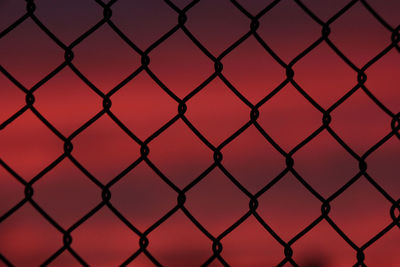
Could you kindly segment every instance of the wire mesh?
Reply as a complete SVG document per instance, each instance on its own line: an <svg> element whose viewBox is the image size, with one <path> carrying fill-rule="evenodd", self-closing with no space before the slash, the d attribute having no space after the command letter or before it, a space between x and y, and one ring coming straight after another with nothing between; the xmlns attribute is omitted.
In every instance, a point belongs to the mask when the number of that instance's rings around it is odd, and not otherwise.
<svg viewBox="0 0 400 267"><path fill-rule="evenodd" d="M322 221L326 221L331 227L354 251L354 266L365 266L365 250L371 246L393 228L400 227L400 199L396 199L386 192L368 172L367 158L391 138L400 138L400 113L393 112L381 102L367 87L365 83L367 79L366 70L392 50L400 51L400 26L394 28L370 6L366 0L352 0L326 21L322 20L300 0L293 0L321 29L321 36L289 62L285 62L278 55L257 32L262 17L267 16L272 9L279 4L280 0L273 1L257 14L253 15L235 0L230 0L231 4L250 20L248 31L217 56L213 55L186 26L187 12L195 7L201 0L193 1L182 9L169 0L163 0L176 13L177 24L143 51L112 22L113 14L112 9L117 0L112 0L107 3L100 0L94 1L103 8L103 18L87 31L69 44L64 43L35 15L36 5L35 0L26 0L26 13L16 21L0 33L1 39L26 21L31 20L64 51L64 61L38 82L30 88L26 88L0 64L0 71L25 94L26 104L9 118L0 124L0 130L3 130L24 113L31 112L64 143L64 153L29 181L24 179L6 163L6 160L0 159L0 165L25 187L25 198L0 217L1 223L25 205L30 205L57 230L64 236L61 246L41 265L46 266L67 250L82 266L90 266L73 246L73 232L101 209L108 209L135 234L139 237L139 249L133 252L121 265L127 265L143 254L157 266L161 266L160 262L148 249L150 241L148 235L165 222L180 209L193 224L212 242L210 257L202 265L207 266L217 260L226 267L230 265L222 255L224 239L234 230L251 216L282 246L283 254L279 267L288 264L298 266L293 257L293 245ZM53 218L34 200L35 184L60 163L68 160L101 190L102 201L93 209L68 228L64 228ZM140 157L113 179L104 184L89 171L72 155L74 139L103 116L107 116L135 142L140 146ZM42 115L35 107L35 94L47 82L65 68L71 69L103 102L103 109L68 136L65 136ZM104 25L108 25L129 47L141 57L141 66L108 92L104 93L91 82L74 64L74 48ZM144 231L140 231L109 201L112 199L111 188L142 162L146 163L168 186L176 192L176 206L170 210L156 222ZM174 117L143 141L138 137L111 111L112 96L142 72L147 73L156 84L176 102L177 112ZM149 144L178 121L182 121L201 141L213 154L213 162L204 172L182 189L172 182L148 157L150 153ZM357 246L353 240L346 235L330 216L331 202L338 197L360 179L364 179L374 187L392 205L388 214L392 222L361 246ZM321 214L310 224L288 241L284 241L258 213L258 199L269 190L289 172L321 203ZM359 172L326 199L296 171L293 155L323 131L328 132L359 164ZM221 170L226 176L248 199L248 211L237 221L217 236L213 235L196 219L185 205L187 193L215 169ZM151 52L177 32L182 31L214 64L214 72L198 86L183 98L178 97L151 69ZM213 145L191 122L185 115L188 109L186 104L215 79L222 81L249 109L249 121L217 146ZM224 166L222 149L238 137L250 126L254 126L262 135L286 160L286 166L275 178L253 195ZM289 151L284 151L258 122L260 108L264 105L289 83L321 114L321 124L319 128ZM224 74L222 60L252 35L264 49L286 72L286 77L276 88L254 105L232 85ZM300 60L323 43L327 44L335 54L356 72L356 85L326 110L304 90L296 81L294 67ZM378 108L391 117L391 131L363 154L356 153L330 126L332 120L331 113L359 90L372 100ZM334 43L330 38L332 24L352 8L356 3L360 3L391 35L387 46L359 69ZM0 259L6 266L14 266L7 256L0 253Z"/></svg>

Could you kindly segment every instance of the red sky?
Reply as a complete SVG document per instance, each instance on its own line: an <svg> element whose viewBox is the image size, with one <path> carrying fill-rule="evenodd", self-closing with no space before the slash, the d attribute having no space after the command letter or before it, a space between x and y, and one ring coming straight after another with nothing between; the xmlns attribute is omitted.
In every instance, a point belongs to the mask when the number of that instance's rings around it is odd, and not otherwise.
<svg viewBox="0 0 400 267"><path fill-rule="evenodd" d="M63 136L68 136L103 109L102 100L70 68L66 67L35 91L35 107ZM65 229L69 227L101 202L101 190L68 160L64 160L34 184L34 200ZM63 143L29 110L0 131L0 159L28 182L63 153ZM105 114L73 139L73 156L98 180L106 184L140 157L140 147ZM28 90L64 61L64 53L30 18L0 40L0 64ZM141 58L108 25L104 25L74 48L73 64L102 92L107 93L140 66ZM176 205L177 195L144 161L111 187L111 203L140 231L146 230ZM177 114L178 103L157 85L146 72L142 72L111 96L111 112L139 138L145 140ZM29 203L0 223L0 253L17 266L37 266L62 247L62 235L43 218ZM148 159L181 190L213 164L213 153L180 119L148 144L150 151ZM357 246L362 246L393 221L390 216L391 203L370 184L365 177L361 178L331 203L330 217ZM139 238L105 206L72 233L72 248L91 266L112 266L120 264L138 249ZM214 73L214 64L179 30L149 53L151 71L181 100ZM188 101L185 116L212 145L217 146L250 120L250 110L218 77ZM290 172L259 198L258 213L286 243L321 215L321 203ZM322 113L310 104L293 85L288 84L259 108L258 123L282 149L288 152L322 125ZM359 172L358 162L325 130L293 155L295 169L324 199L329 197ZM248 211L249 198L234 185L220 169L216 168L187 193L185 207L213 236L218 236ZM268 142L254 126L250 127L222 149L224 167L251 193L255 194L286 168L285 158ZM254 105L270 93L286 79L285 71L251 35L247 40L222 59L224 77ZM323 42L293 66L295 82L323 108L327 109L357 85L357 74ZM284 62L288 63L321 36L321 27L291 0L283 0L260 19L259 35ZM331 128L360 156L391 132L392 118L375 104L363 91L359 90L332 112ZM194 226L181 210L148 235L149 243L148 251L162 264L168 266L195 266L204 263L212 254L212 242ZM359 69L391 44L391 32L376 20L360 2L330 25L330 39ZM202 0L187 12L186 28L216 57L249 30L250 20L228 1ZM177 24L177 13L161 0L120 1L112 6L112 22L143 51ZM284 259L284 249L253 216L246 221L222 240L222 257L233 266L274 266ZM34 14L67 46L102 18L102 9L95 1L39 0ZM293 258L301 267L321 262L319 266L350 266L356 262L356 253L332 228L326 221L322 222L293 244ZM400 53L393 49L366 70L367 78L365 85L393 115L400 110L398 77L400 73ZM400 195L400 186L397 167L400 150L399 139L395 135L367 158L368 174L396 201ZM399 266L400 231L395 227L365 250L367 266ZM4 122L25 105L25 94L2 74L0 78L0 123ZM24 198L24 187L4 169L0 167L0 215L4 214ZM0 32L25 13L25 1L0 1ZM394 29L399 23L400 4L396 1L375 1L367 1ZM302 1L325 22L349 1L308 1ZM237 1L255 15L272 1ZM78 263L66 251L54 262L53 266L74 266ZM132 266L153 266L143 253L133 262ZM173 1L183 8L189 1Z"/></svg>

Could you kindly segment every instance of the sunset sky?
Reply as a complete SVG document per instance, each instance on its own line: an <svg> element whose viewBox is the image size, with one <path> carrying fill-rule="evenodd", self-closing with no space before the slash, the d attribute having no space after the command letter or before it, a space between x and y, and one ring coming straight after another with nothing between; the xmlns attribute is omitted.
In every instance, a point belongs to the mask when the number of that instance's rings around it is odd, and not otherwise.
<svg viewBox="0 0 400 267"><path fill-rule="evenodd" d="M178 103L209 78L214 78L188 101L185 117L212 146L217 147L250 121L251 105L256 105L283 83L281 90L260 106L257 124L287 154L322 126L323 114L298 91L297 84L325 111L357 85L357 73L324 41L293 65L294 82L285 82L287 72L252 35L221 59L223 76L247 101L247 105L218 77L214 77L214 63L180 28L150 51L148 71L141 69L141 56L106 23L72 48L74 55L72 63L101 94L107 94L138 69L138 74L110 97L112 104L110 111L142 142L178 115ZM392 32L375 18L359 0L350 9L331 24L329 39L359 70L385 49L391 49L367 69L365 86L385 108L380 107L360 88L331 112L331 129L360 157L387 135L391 137L366 159L368 175L396 202L400 197L400 147L399 138L391 133L394 114L400 113L400 51L392 47ZM107 113L72 139L73 149L70 155L104 186L136 161L141 162L111 187L111 204L142 233L176 206L178 194L141 157L141 146L118 126ZM25 106L26 94L0 72L0 160L28 183L64 153L64 143L28 109L9 124L3 124ZM64 62L64 51L29 18L5 35L1 33L27 12L24 0L0 0L0 67L27 89L36 88L38 83ZM102 202L102 190L66 157L33 185L33 200L65 230ZM103 99L66 65L34 92L34 108L66 138L103 110ZM214 152L179 118L148 143L148 160L181 191L214 163ZM9 216L0 218L0 255L16 266L39 266L63 246L63 235L31 206L27 203ZM364 175L331 202L330 218L356 246L361 247L394 221L389 214L393 204L370 183ZM293 154L294 170L323 198L328 198L360 172L359 162L325 129ZM258 198L257 213L284 242L288 242L320 216L322 203L290 171ZM249 211L249 198L223 172L222 168L216 167L186 193L185 207L210 234L216 238ZM72 232L72 248L89 266L119 266L139 249L139 236L134 233L105 206ZM255 194L286 169L285 157L267 140L255 125L251 126L222 148L222 165L250 194ZM282 0L259 19L258 35L286 65L321 37L322 26L316 22L293 0ZM178 211L149 233L147 251L163 266L200 266L213 255L211 240L198 229L182 211ZM249 31L251 20L228 0L201 0L186 12L185 28L216 58ZM162 0L120 0L112 5L112 23L141 50L145 51L178 24L178 13ZM223 259L232 266L277 266L285 257L283 247L252 215L221 240ZM67 47L103 18L103 8L93 0L36 0L35 16ZM319 224L291 245L294 261L301 266L342 267L357 263L356 252L324 219ZM364 251L366 266L400 266L400 227L395 226ZM0 164L0 217L24 199L24 186ZM400 1L368 0L369 4L393 30L400 24ZM325 23L350 1L340 0L331 1L303 0L303 4ZM274 1L269 0L236 1L253 17ZM66 250L51 265L65 267L80 265ZM129 266L155 266L143 252ZM171 0L179 10L190 4L190 0ZM162 89L149 74L154 74L166 88ZM211 266L221 266L217 259ZM176 98L165 92L167 87Z"/></svg>

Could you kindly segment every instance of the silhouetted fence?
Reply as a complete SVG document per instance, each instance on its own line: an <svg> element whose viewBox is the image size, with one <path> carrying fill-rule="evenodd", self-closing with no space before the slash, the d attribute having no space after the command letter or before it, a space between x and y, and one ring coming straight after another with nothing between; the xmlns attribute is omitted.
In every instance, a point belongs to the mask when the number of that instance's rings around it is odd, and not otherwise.
<svg viewBox="0 0 400 267"><path fill-rule="evenodd" d="M369 156L391 138L400 138L400 113L396 114L379 101L364 84L367 79L366 71L392 49L400 52L400 26L393 28L365 1L353 0L326 21L323 21L299 0L293 0L303 11L321 27L321 36L313 43L288 63L282 60L257 33L260 18L267 15L280 1L274 1L254 16L235 0L230 1L232 5L249 18L251 22L247 33L233 43L218 56L214 56L185 26L187 19L186 13L201 1L193 1L182 10L169 0L164 0L176 13L177 23L174 27L145 50L139 49L113 22L112 10L115 0L105 3L100 0L95 0L104 10L102 19L85 33L68 45L64 43L43 24L35 14L36 5L34 0L26 0L26 13L0 34L2 38L26 21L31 20L65 52L65 60L45 77L31 88L26 88L1 65L0 71L26 95L26 105L0 125L0 130L4 129L25 112L31 112L60 139L64 142L64 153L32 179L28 183L6 164L6 159L0 159L1 166L25 187L25 198L0 217L2 223L24 205L31 205L56 229L65 236L60 246L42 265L48 265L66 250L82 265L88 266L85 260L72 247L74 231L102 208L107 208L140 238L139 249L135 251L121 264L125 265L135 260L140 254L144 254L157 266L162 265L147 249L150 241L147 236L180 209L202 233L212 241L210 257L203 265L207 265L214 261L218 261L224 265L230 265L221 255L224 238L252 215L272 237L282 246L283 254L280 267L287 263L298 266L292 257L293 253L292 245L304 236L324 219L338 235L354 249L354 262L356 266L364 266L364 251L394 227L400 227L400 200L392 197L369 175L366 160ZM102 201L92 210L66 230L33 200L35 184L52 169L63 160L69 160L97 186L102 189ZM120 174L106 184L101 183L72 155L74 138L83 132L102 116L107 116L139 145L141 156ZM109 25L120 38L141 56L141 66L109 92L105 94L86 78L74 64L74 48L89 36L105 24ZM69 68L94 92L103 99L103 109L69 136L65 136L44 117L35 107L35 93L48 81L65 68ZM111 204L112 195L110 189L141 162L145 162L162 180L176 192L177 200L176 206L142 233ZM177 108L176 116L145 140L140 139L111 112L112 96L141 72L145 72L176 102ZM151 152L147 145L178 120L183 121L187 126L214 154L214 162L209 168L185 187L181 189L163 174L147 157ZM321 202L321 215L286 243L258 214L258 198L269 190L287 173L292 173L301 184ZM383 196L392 203L392 208L386 212L391 218L391 223L362 246L358 246L338 227L330 216L330 203L360 179L365 179ZM242 217L218 236L214 236L192 216L191 212L185 207L186 193L194 187L215 168L220 169L232 183L249 198L249 209ZM151 58L149 54L178 30L182 30L187 37L214 63L215 72L184 98L180 98L151 71ZM293 155L325 129L359 164L359 172L344 185L326 199L311 186L296 171ZM217 146L212 145L192 124L185 115L187 109L186 102L193 98L214 79L219 79L245 104L249 107L249 119L246 124ZM253 124L265 138L286 160L286 168L276 177L255 194L251 193L224 167L222 149ZM286 151L279 146L258 123L259 108L266 103L288 84L293 85L306 100L321 113L321 124L319 128L290 151ZM286 70L286 79L255 105L245 98L224 76L221 60L252 35L264 49L270 55ZM343 61L357 73L355 79L358 83L327 110L322 107L296 83L293 66L306 55L322 43L326 43ZM332 119L330 114L357 91L362 91L383 111L392 118L391 132L361 155L351 149L330 126ZM331 32L330 25L343 15L356 3L361 3L385 29L391 32L390 44L360 68L351 62L334 44L329 37ZM7 259L7 255L0 254L0 259L5 265L13 266L12 262Z"/></svg>

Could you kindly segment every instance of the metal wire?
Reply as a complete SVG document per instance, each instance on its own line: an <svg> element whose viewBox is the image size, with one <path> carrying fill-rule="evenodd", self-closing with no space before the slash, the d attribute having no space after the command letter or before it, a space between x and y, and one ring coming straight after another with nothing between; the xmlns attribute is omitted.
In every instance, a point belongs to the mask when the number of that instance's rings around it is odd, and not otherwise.
<svg viewBox="0 0 400 267"><path fill-rule="evenodd" d="M326 221L337 234L354 250L355 266L366 266L364 262L365 256L364 251L394 227L400 227L400 215L396 215L400 209L400 200L392 197L369 175L366 160L369 156L391 138L400 138L400 113L395 114L374 96L365 84L367 76L364 72L391 50L397 50L400 54L400 26L393 28L364 0L353 0L326 21L322 20L299 0L293 0L311 19L321 27L321 36L293 59L287 63L279 57L257 33L260 18L267 15L281 0L275 0L254 16L235 0L230 0L231 4L251 20L249 30L220 54L216 57L195 37L185 25L187 18L187 12L198 4L200 0L193 1L181 9L169 0L164 0L169 7L176 12L178 23L146 49L142 50L131 41L112 21L112 7L118 0L112 0L106 3L100 0L94 1L103 8L103 18L86 32L67 46L45 26L35 14L36 5L34 0L26 0L26 13L7 28L0 33L1 39L27 20L31 20L64 51L64 61L41 80L30 88L26 88L0 64L0 71L25 94L26 105L0 125L2 131L24 113L30 111L64 143L64 153L28 182L16 173L4 160L0 159L0 165L25 187L25 198L0 217L0 224L23 206L29 204L55 228L63 235L63 243L42 265L47 266L66 250L83 266L89 266L83 257L71 247L73 232L101 209L107 208L139 237L139 249L135 251L120 265L127 265L142 253L157 266L163 266L147 249L150 241L147 236L180 209L204 235L212 241L211 255L203 265L207 266L215 260L226 266L230 264L221 256L224 238L252 215L283 248L283 258L278 267L288 263L294 266L299 266L292 257L294 244L322 221ZM67 229L64 228L33 200L35 183L64 160L69 160L96 185L101 189L102 201L93 209ZM107 184L103 184L93 175L72 155L74 139L102 116L108 116L135 142L140 145L140 157ZM65 136L44 117L35 107L35 92L65 68L69 68L94 92L103 99L103 109L69 136ZM162 180L177 193L177 205L142 233L111 204L112 195L110 189L141 162L145 162ZM83 75L73 63L75 47L100 28L106 24L141 57L141 66L106 94L101 91ZM142 72L147 73L177 104L177 115L143 141L139 138L111 112L112 96L129 82ZM213 153L214 162L203 173L182 189L173 183L148 157L151 152L148 145L178 120L182 121ZM361 246L357 246L340 228L329 215L331 207L330 203L360 179L365 179L384 197L393 205L388 213L392 222ZM215 79L220 79L250 110L250 120L217 146L212 145L193 125L185 115L187 108L186 103ZM295 169L293 155L323 131L327 131L359 164L359 172L328 198L321 196ZM265 193L289 172L321 203L321 214L309 225L303 229L289 241L285 242L257 212L259 197ZM233 184L249 198L249 209L241 218L217 236L212 235L191 213L185 206L186 194L214 169L220 169ZM162 43L175 34L180 29L214 64L214 73L183 98L180 98L160 80L150 67L151 58L150 53ZM220 151L253 124L265 138L286 160L286 167L270 182L255 194L250 193L223 165L223 153ZM291 150L287 152L273 140L258 122L259 109L288 84L293 85L300 94L316 109L320 111L322 120L320 127ZM223 65L220 61L251 36L286 70L286 78L270 93L254 105L243 96L228 80L223 73ZM350 67L357 73L355 86L326 110L322 107L296 83L294 65L322 43L326 44ZM390 132L361 156L351 149L330 126L332 119L330 114L357 91L362 91L383 111L392 118ZM338 49L329 37L331 32L330 25L353 7L356 3L360 3L391 35L390 44L363 66L359 68ZM4 255L0 253L0 259L6 266L13 266L12 262Z"/></svg>

